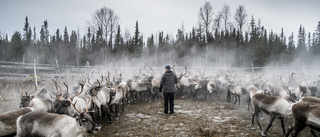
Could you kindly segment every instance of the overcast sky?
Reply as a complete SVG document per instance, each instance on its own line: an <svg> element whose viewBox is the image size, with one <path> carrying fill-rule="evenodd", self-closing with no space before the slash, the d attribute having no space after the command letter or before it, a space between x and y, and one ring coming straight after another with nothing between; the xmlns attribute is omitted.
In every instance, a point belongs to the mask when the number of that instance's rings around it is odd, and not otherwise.
<svg viewBox="0 0 320 137"><path fill-rule="evenodd" d="M121 28L123 35L127 28L132 36L134 32L135 22L139 21L139 30L143 34L145 39L151 35L163 31L167 33L175 38L178 29L184 24L186 32L190 32L193 26L197 26L199 9L207 0L2 0L0 6L0 35L8 34L10 40L14 31L19 31L22 33L25 21L25 17L28 16L30 27L36 27L38 37L41 26L46 19L48 21L49 29L51 35L55 33L58 28L62 33L66 25L70 34L72 29L73 31L79 28L81 36L86 33L87 21L91 20L92 14L97 10L105 6L112 9L120 18ZM266 28L268 32L273 31L279 34L282 27L287 36L293 32L296 41L298 31L300 24L305 27L307 33L309 32L313 33L320 19L320 9L319 11L320 0L209 0L214 10L215 15L221 10L224 4L229 4L231 12L231 21L234 21L233 17L236 9L240 5L244 5L248 15L248 22L249 24L252 14L258 23L259 18L262 25Z"/></svg>

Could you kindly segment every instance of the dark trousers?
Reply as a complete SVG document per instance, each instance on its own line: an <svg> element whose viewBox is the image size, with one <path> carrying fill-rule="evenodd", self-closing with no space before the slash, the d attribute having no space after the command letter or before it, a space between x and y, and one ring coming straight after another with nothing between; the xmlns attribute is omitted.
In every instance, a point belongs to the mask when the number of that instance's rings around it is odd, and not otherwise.
<svg viewBox="0 0 320 137"><path fill-rule="evenodd" d="M173 113L174 111L174 93L164 93L164 108L165 106L164 112L167 113L168 113L168 102L170 102L170 113Z"/></svg>

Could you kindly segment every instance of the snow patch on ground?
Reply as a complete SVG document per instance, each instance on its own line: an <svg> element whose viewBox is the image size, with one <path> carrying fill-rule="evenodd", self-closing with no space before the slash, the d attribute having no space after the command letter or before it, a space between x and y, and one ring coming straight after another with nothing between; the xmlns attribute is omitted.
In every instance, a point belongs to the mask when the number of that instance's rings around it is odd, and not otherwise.
<svg viewBox="0 0 320 137"><path fill-rule="evenodd" d="M133 113L129 114L126 114L127 117L135 117L143 119L150 119L152 116L140 113L136 114L137 113Z"/></svg>

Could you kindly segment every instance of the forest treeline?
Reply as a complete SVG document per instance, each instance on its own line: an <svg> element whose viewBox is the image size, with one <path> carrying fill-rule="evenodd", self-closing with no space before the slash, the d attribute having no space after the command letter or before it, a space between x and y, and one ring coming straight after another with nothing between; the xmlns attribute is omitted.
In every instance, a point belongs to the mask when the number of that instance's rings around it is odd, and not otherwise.
<svg viewBox="0 0 320 137"><path fill-rule="evenodd" d="M88 61L92 65L117 65L130 64L130 66L141 65L145 65L159 66L170 63L174 63L183 66L195 65L212 66L243 67L249 67L253 66L261 67L269 65L286 66L291 64L308 66L319 64L320 54L320 20L314 32L306 32L302 24L297 30L297 36L292 32L290 36L285 36L282 28L280 35L271 31L267 31L261 23L260 19L255 19L253 15L249 17L246 12L245 6L241 5L237 8L235 13L230 13L229 5L225 4L221 11L214 12L210 2L206 2L200 7L198 17L198 24L190 30L185 30L183 24L177 29L177 33L173 36L160 31L156 34L152 34L145 39L139 29L139 21L135 22L135 30L132 37L128 31L123 32L119 23L119 18L113 10L107 7L103 7L95 12L89 21L85 35L80 36L78 31L72 30L71 32L65 27L62 31L57 28L56 32L50 33L48 29L49 23L45 20L39 31L36 27L31 28L27 16L25 20L22 33L17 31L10 37L6 34L0 36L0 58L2 61L31 62L36 58L39 63L48 64L54 64L58 62L61 65L87 65Z"/></svg>

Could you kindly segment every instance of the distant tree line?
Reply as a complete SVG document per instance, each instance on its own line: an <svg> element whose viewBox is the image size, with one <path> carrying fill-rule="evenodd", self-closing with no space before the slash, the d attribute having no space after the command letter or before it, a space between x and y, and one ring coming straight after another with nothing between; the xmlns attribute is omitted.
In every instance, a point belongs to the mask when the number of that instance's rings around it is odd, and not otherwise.
<svg viewBox="0 0 320 137"><path fill-rule="evenodd" d="M298 34L296 39L292 33L288 38L284 35L283 28L280 34L277 34L272 31L268 32L261 23L260 19L256 20L254 16L248 17L244 6L240 4L233 16L231 15L229 5L224 5L221 11L215 13L210 2L207 2L200 8L198 16L198 25L193 27L189 32L185 31L183 23L178 30L174 38L160 30L156 35L152 34L144 41L143 36L139 29L138 21L136 21L133 37L127 30L123 35L119 22L119 18L111 8L103 7L95 12L88 24L86 35L80 36L78 31L72 30L70 34L66 26L63 31L57 29L55 33L50 33L48 29L49 25L45 20L40 29L38 34L36 28L31 28L26 16L22 34L18 31L14 32L10 40L7 35L0 35L0 59L3 61L32 62L33 59L37 59L39 63L54 64L57 62L62 65L86 65L88 61L92 65L117 65L127 62L132 62L136 61L136 65L140 64L158 66L169 63L175 63L179 65L194 65L200 63L205 66L228 66L237 67L260 66L260 67L272 64L282 66L295 62L301 65L307 65L320 59L320 20L313 33L306 33L302 25L297 29Z"/></svg>

